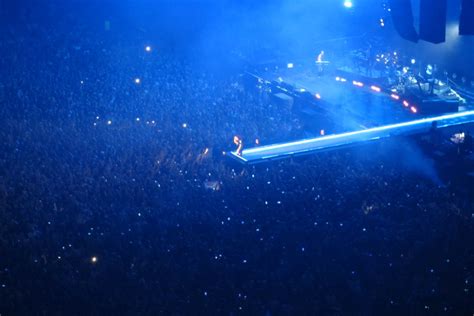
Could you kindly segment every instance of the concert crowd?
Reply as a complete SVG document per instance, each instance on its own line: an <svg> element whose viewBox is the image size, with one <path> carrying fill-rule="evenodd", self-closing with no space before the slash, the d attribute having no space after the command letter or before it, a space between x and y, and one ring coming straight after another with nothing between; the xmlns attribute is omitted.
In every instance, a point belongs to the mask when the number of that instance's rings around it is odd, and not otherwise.
<svg viewBox="0 0 474 316"><path fill-rule="evenodd" d="M231 160L225 153L236 149L231 139L239 134L247 147L302 135L298 119L263 95L244 89L239 73L229 69L217 72L198 63L200 58L168 51L137 36L122 37L111 31L98 35L84 27L75 27L67 37L46 27L28 23L22 28L7 28L1 39L0 125L0 314L87 314L240 315L289 315L472 314L474 310L474 203L473 184L458 181L455 175L439 175L434 163L419 150L414 139L397 139L305 157L244 167Z"/></svg>

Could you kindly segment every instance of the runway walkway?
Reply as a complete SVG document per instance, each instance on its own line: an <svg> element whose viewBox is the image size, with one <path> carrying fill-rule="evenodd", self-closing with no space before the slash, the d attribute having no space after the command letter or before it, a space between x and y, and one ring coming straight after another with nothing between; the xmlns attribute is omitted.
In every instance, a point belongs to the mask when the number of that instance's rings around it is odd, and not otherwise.
<svg viewBox="0 0 474 316"><path fill-rule="evenodd" d="M252 164L274 159L281 159L297 155L301 155L313 153L320 151L335 149L360 143L400 135L412 135L429 132L433 122L437 121L437 128L443 128L453 126L466 124L474 122L474 111L461 112L434 117L430 117L411 121L393 124L355 131L290 142L245 149L240 156L235 152L230 153L231 157L245 164Z"/></svg>

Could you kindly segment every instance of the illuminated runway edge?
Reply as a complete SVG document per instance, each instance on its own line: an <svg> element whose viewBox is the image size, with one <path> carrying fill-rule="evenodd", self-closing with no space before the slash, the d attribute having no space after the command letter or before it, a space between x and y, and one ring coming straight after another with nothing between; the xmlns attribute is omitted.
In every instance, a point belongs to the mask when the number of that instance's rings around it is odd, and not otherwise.
<svg viewBox="0 0 474 316"><path fill-rule="evenodd" d="M243 150L241 156L237 155L235 151L230 153L231 157L241 162L250 164L262 162L273 159L282 159L290 156L308 154L321 151L338 148L358 143L399 135L411 135L428 132L431 127L432 122L436 121L438 128L442 128L452 126L466 124L474 122L474 111L466 111L457 113L425 118L412 121L388 125L362 130L296 141L291 142L251 148Z"/></svg>

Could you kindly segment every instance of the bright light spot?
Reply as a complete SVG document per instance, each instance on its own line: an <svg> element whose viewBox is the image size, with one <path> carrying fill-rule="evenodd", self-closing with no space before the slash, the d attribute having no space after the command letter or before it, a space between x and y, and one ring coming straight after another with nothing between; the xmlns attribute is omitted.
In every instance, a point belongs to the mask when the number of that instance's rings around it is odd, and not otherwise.
<svg viewBox="0 0 474 316"><path fill-rule="evenodd" d="M145 49L146 52L151 52L152 48L151 50L151 46L146 46Z"/></svg>
<svg viewBox="0 0 474 316"><path fill-rule="evenodd" d="M363 87L364 85L362 82L356 81L354 79L353 84L354 85L359 87Z"/></svg>
<svg viewBox="0 0 474 316"><path fill-rule="evenodd" d="M140 84L141 81L140 78L137 78L133 81L137 84Z"/></svg>
<svg viewBox="0 0 474 316"><path fill-rule="evenodd" d="M107 122L107 125L111 125L112 123L111 119L110 121L109 119Z"/></svg>
<svg viewBox="0 0 474 316"><path fill-rule="evenodd" d="M187 128L187 123L183 123L182 126L183 128Z"/></svg>
<svg viewBox="0 0 474 316"><path fill-rule="evenodd" d="M406 107L410 106L409 105L408 101L404 100L403 103L404 106Z"/></svg>
<svg viewBox="0 0 474 316"><path fill-rule="evenodd" d="M288 63L287 66L288 69L290 69L294 68L294 64L292 63Z"/></svg>
<svg viewBox="0 0 474 316"><path fill-rule="evenodd" d="M305 90L307 89L302 88L298 91L303 92L307 91Z"/></svg>
<svg viewBox="0 0 474 316"><path fill-rule="evenodd" d="M340 78L340 81L343 82L347 82L347 79L343 78Z"/></svg>
<svg viewBox="0 0 474 316"><path fill-rule="evenodd" d="M209 148L205 148L204 153L203 151L203 155L205 155L209 152Z"/></svg>
<svg viewBox="0 0 474 316"><path fill-rule="evenodd" d="M413 113L417 113L417 111L416 107L413 106L410 108Z"/></svg>
<svg viewBox="0 0 474 316"><path fill-rule="evenodd" d="M342 79L339 77L340 76L336 77L336 81L340 81Z"/></svg>
<svg viewBox="0 0 474 316"><path fill-rule="evenodd" d="M84 81L82 80L79 82L82 84L84 84Z"/></svg>
<svg viewBox="0 0 474 316"><path fill-rule="evenodd" d="M255 141L256 145L259 145L260 143L259 139L257 138Z"/></svg>
<svg viewBox="0 0 474 316"><path fill-rule="evenodd" d="M348 8L352 8L353 6L353 5L352 1L348 0L345 0L344 3L344 7Z"/></svg>
<svg viewBox="0 0 474 316"><path fill-rule="evenodd" d="M325 135L325 130L323 129L320 130L320 135L323 136Z"/></svg>
<svg viewBox="0 0 474 316"><path fill-rule="evenodd" d="M401 97L395 94L391 94L391 97L396 100L399 100L400 98Z"/></svg>
<svg viewBox="0 0 474 316"><path fill-rule="evenodd" d="M321 95L318 93L316 93L315 96L317 99L321 99Z"/></svg>
<svg viewBox="0 0 474 316"><path fill-rule="evenodd" d="M96 263L98 259L96 256L94 256L91 258L91 262L93 263Z"/></svg>
<svg viewBox="0 0 474 316"><path fill-rule="evenodd" d="M281 82L283 82L283 78L282 77L278 77L278 81Z"/></svg>
<svg viewBox="0 0 474 316"><path fill-rule="evenodd" d="M446 34L447 42L452 44L455 43L460 40L459 31L459 25L455 23L449 23L447 26L446 30Z"/></svg>
<svg viewBox="0 0 474 316"><path fill-rule="evenodd" d="M381 88L376 86L371 86L371 90L378 92L381 92Z"/></svg>
<svg viewBox="0 0 474 316"><path fill-rule="evenodd" d="M411 64L415 64L416 63L416 59L412 58L414 59L411 59Z"/></svg>
<svg viewBox="0 0 474 316"><path fill-rule="evenodd" d="M139 122L140 120L139 116L138 118L137 116L136 121Z"/></svg>

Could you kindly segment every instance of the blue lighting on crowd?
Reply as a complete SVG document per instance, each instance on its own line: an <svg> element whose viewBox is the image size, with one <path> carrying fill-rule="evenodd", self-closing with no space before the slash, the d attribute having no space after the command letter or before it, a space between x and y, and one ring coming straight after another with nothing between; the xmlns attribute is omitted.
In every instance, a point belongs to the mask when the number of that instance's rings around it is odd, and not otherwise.
<svg viewBox="0 0 474 316"><path fill-rule="evenodd" d="M425 35L445 35L443 28L414 25L424 20L422 9L410 13L404 0L263 0L136 0L130 1L0 0L0 53L0 315L74 314L191 315L195 313L206 315L343 315L466 314L474 312L474 265L474 201L474 73L470 38L460 37L462 25L449 18L445 45L426 45ZM454 13L459 1L446 1ZM420 41L407 44L405 37Z"/></svg>

